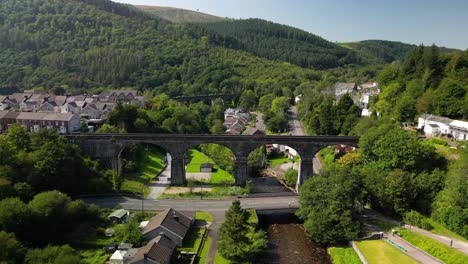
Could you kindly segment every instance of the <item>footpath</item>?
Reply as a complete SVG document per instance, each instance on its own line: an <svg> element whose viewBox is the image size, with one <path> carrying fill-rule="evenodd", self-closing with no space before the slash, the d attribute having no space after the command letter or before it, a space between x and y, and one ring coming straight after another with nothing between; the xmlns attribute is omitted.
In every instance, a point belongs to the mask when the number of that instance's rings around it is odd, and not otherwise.
<svg viewBox="0 0 468 264"><path fill-rule="evenodd" d="M465 254L468 254L468 243L455 238L452 238L432 233L429 231L418 228L414 226L406 225L405 223L405 228L412 231L412 232L420 234L440 242L450 246L450 241L453 241L452 249L453 248ZM389 217L380 214L374 211L369 210L366 214L370 215L374 218L384 221L392 223L396 226L399 226L399 222Z"/></svg>

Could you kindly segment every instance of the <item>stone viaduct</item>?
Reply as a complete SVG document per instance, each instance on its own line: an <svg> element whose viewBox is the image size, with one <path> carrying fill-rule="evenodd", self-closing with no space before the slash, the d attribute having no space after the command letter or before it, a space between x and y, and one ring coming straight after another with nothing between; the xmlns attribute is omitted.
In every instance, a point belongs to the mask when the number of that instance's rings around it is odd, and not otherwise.
<svg viewBox="0 0 468 264"><path fill-rule="evenodd" d="M313 175L313 158L318 151L326 147L339 144L356 146L360 137L338 136L263 136L209 135L167 134L71 134L66 136L71 142L77 144L82 150L84 154L111 164L114 169L120 170L120 156L122 152L128 145L135 144L153 144L167 151L172 156L171 171L171 183L176 185L185 184L185 165L184 156L188 150L201 144L210 143L222 145L230 149L235 154L235 181L237 185L243 185L248 178L247 158L252 151L258 147L268 144L279 144L288 146L296 150L300 158L298 181L299 186L307 179Z"/></svg>

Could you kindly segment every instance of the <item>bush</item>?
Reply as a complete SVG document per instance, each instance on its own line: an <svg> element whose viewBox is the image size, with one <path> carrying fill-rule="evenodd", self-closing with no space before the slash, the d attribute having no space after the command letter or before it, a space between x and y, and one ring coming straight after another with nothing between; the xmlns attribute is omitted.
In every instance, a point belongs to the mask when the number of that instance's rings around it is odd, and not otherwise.
<svg viewBox="0 0 468 264"><path fill-rule="evenodd" d="M288 186L293 187L295 187L297 182L298 176L298 171L291 168L290 168L286 171L285 176L285 182Z"/></svg>
<svg viewBox="0 0 468 264"><path fill-rule="evenodd" d="M431 230L434 228L426 217L415 211L411 211L404 214L404 216L403 220L407 223L421 228L427 230Z"/></svg>

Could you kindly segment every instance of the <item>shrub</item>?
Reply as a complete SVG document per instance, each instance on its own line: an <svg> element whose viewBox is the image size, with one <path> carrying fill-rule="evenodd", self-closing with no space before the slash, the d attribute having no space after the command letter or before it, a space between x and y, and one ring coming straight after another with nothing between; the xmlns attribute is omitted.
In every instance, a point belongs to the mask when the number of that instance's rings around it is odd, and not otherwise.
<svg viewBox="0 0 468 264"><path fill-rule="evenodd" d="M405 222L410 224L421 228L427 230L431 230L435 227L432 226L427 218L416 211L412 211L404 214L404 218L403 218Z"/></svg>

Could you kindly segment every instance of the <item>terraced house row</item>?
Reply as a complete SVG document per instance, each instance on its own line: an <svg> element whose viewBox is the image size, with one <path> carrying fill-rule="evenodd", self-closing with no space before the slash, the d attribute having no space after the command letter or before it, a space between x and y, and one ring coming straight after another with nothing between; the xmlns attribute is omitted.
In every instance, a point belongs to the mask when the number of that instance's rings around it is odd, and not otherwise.
<svg viewBox="0 0 468 264"><path fill-rule="evenodd" d="M107 114L113 110L118 102L129 104L134 104L140 106L144 106L145 102L144 98L136 95L136 91L124 90L115 90L102 93L98 95L55 95L33 90L27 90L22 93L16 93L9 95L0 96L0 131L4 132L13 124L17 123L24 127L27 131L36 131L41 128L56 129L60 133L67 133L74 132L80 129L82 123L86 123L87 127L94 126L98 126L104 123L107 118Z"/></svg>

